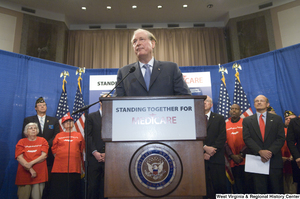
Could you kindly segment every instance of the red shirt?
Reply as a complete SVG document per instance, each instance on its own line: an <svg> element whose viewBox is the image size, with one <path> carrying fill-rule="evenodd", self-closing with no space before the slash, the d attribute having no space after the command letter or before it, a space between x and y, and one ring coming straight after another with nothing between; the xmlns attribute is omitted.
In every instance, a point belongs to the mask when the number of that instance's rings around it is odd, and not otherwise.
<svg viewBox="0 0 300 199"><path fill-rule="evenodd" d="M245 145L244 141L243 140L243 128L242 124L243 120L241 117L239 121L235 123L231 122L231 118L230 117L226 123L226 134L228 146L229 146L233 154L235 155L239 154L242 149ZM230 160L230 166L232 167L242 165L246 164L245 163L245 158L240 164L236 164L233 160Z"/></svg>
<svg viewBox="0 0 300 199"><path fill-rule="evenodd" d="M36 141L31 141L27 138L20 139L16 146L15 155L16 160L19 155L23 154L23 158L28 162L30 162L35 159L41 156L42 152L48 153L48 149L49 147L48 143L46 139L42 137L37 137ZM31 178L31 173L27 170L19 163L17 172L15 184L18 185L27 185L36 184L48 181L48 171L47 169L46 158L43 162L37 163L32 167L38 175L34 178Z"/></svg>
<svg viewBox="0 0 300 199"><path fill-rule="evenodd" d="M83 136L78 132L71 132L71 136L70 137L70 133L65 132L62 132L58 133L53 141L52 151L55 156L54 162L52 170L52 173L69 173L81 173L82 154L85 146L85 142ZM68 162L68 155L70 155L69 160L69 165ZM70 154L69 151L69 142L70 144ZM69 171L68 168L68 164L69 166Z"/></svg>

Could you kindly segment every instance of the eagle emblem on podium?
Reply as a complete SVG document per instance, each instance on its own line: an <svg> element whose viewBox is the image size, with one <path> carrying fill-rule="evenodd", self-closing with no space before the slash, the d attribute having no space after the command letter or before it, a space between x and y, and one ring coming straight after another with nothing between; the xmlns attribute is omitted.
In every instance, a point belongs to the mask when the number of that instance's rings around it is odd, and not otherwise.
<svg viewBox="0 0 300 199"><path fill-rule="evenodd" d="M139 191L147 196L154 196L158 197L164 196L170 193L175 190L177 186L180 182L182 175L182 164L180 159L176 152L171 148L165 144L157 143L149 143L138 149L132 158L130 165L130 177L133 184Z"/></svg>
<svg viewBox="0 0 300 199"><path fill-rule="evenodd" d="M148 167L148 171L145 170L145 174L149 177L152 177L154 180L161 179L162 175L167 171L163 170L163 168L164 162L158 162L160 163L153 162L155 163L150 164L147 162Z"/></svg>

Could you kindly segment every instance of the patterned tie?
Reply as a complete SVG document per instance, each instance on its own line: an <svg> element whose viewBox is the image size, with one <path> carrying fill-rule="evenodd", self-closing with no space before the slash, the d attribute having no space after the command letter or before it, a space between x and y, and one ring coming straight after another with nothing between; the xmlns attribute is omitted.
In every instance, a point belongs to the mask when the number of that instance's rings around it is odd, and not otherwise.
<svg viewBox="0 0 300 199"><path fill-rule="evenodd" d="M263 119L263 115L261 113L259 120L259 124L262 137L262 138L264 142L265 128L265 124Z"/></svg>
<svg viewBox="0 0 300 199"><path fill-rule="evenodd" d="M144 78L146 85L148 92L149 90L149 86L150 82L151 72L150 68L151 66L147 64L143 66L146 70L145 73Z"/></svg>
<svg viewBox="0 0 300 199"><path fill-rule="evenodd" d="M41 129L41 133L43 133L44 125L44 118L42 116L40 120Z"/></svg>

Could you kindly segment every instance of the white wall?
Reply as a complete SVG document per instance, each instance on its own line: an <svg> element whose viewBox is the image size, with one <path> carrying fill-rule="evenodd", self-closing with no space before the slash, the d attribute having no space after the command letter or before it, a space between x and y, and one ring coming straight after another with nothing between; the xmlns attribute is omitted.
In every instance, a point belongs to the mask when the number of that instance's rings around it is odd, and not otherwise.
<svg viewBox="0 0 300 199"><path fill-rule="evenodd" d="M278 12L278 19L280 32L282 43L282 47L285 47L300 43L300 6L297 6L292 8Z"/></svg>
<svg viewBox="0 0 300 199"><path fill-rule="evenodd" d="M0 49L8 51L13 52L15 35L17 19L17 17L0 13Z"/></svg>

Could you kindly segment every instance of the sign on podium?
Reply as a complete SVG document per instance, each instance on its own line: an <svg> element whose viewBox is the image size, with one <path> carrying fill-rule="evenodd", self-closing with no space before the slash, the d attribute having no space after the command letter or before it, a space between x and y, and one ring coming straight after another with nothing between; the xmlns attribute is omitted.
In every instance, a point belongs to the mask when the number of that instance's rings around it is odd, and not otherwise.
<svg viewBox="0 0 300 199"><path fill-rule="evenodd" d="M102 101L102 139L106 142L105 147L106 158L105 165L105 197L112 198L128 198L132 197L137 198L160 197L193 198L206 195L205 172L203 154L203 140L206 136L206 120L204 114L204 101L207 96L161 96L159 97L127 97L105 98Z"/></svg>

